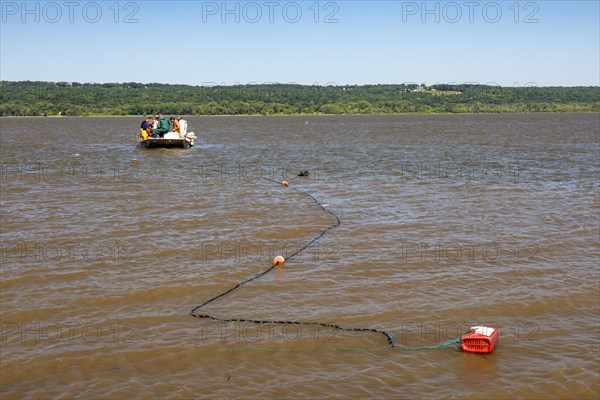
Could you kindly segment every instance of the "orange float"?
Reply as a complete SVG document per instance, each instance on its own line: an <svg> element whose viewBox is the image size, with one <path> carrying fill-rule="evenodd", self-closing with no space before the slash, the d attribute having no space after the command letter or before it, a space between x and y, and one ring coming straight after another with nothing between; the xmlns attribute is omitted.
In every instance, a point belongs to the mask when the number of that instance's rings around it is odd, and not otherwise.
<svg viewBox="0 0 600 400"><path fill-rule="evenodd" d="M285 261L284 257L280 256L277 256L273 258L272 263L274 265L284 265Z"/></svg>

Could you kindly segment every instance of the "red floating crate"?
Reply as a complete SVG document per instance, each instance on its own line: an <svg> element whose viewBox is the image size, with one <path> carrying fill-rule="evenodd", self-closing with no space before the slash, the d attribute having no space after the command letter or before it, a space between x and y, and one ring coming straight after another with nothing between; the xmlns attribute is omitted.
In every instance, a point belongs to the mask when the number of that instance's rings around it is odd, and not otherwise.
<svg viewBox="0 0 600 400"><path fill-rule="evenodd" d="M499 342L499 337L497 329L483 326L475 326L470 328L470 331L461 337L461 347L463 351L474 353L491 353Z"/></svg>

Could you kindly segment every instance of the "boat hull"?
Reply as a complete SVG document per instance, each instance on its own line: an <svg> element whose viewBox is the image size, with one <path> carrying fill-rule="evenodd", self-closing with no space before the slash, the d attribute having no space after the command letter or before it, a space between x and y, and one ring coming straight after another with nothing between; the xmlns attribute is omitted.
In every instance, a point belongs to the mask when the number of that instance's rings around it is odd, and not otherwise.
<svg viewBox="0 0 600 400"><path fill-rule="evenodd" d="M149 138L139 142L137 146L141 148L152 149L158 148L177 149L175 148L186 149L192 146L188 140L184 139L177 139L155 138Z"/></svg>

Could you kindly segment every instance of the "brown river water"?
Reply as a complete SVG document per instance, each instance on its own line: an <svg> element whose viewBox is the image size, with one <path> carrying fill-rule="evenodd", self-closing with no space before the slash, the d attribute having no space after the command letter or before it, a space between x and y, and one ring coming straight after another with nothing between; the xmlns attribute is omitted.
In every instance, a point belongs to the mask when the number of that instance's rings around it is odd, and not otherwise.
<svg viewBox="0 0 600 400"><path fill-rule="evenodd" d="M138 150L134 139L142 118L21 118L0 120L1 170L0 395L2 399L43 398L476 398L599 398L600 392L599 113L561 114L239 117L189 117L188 124L200 139L191 150ZM313 322L382 330L393 336L395 350L379 332L341 330L321 325L222 321L194 318L189 312L196 306L270 267L273 255L290 256L322 233L326 232L296 257L196 311L224 319ZM416 351L406 348L440 344L461 336L472 324L496 327L501 341L491 355L461 352L457 345ZM310 170L309 177L297 177L298 170ZM288 189L276 183L288 179Z"/></svg>

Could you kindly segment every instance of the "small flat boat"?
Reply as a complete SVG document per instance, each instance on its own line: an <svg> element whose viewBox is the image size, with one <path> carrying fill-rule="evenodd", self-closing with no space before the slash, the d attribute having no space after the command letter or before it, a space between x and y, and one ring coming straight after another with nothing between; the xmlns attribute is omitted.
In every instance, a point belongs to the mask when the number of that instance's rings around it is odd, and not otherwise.
<svg viewBox="0 0 600 400"><path fill-rule="evenodd" d="M196 136L193 132L187 133L183 138L177 133L170 132L165 134L163 138L157 138L149 137L143 140L138 136L138 147L141 148L151 149L160 148L174 149L176 148L187 149L193 147Z"/></svg>

